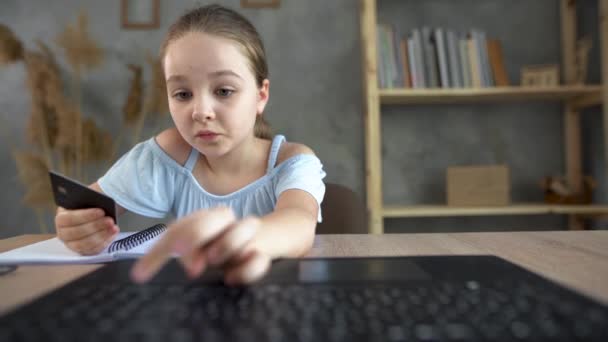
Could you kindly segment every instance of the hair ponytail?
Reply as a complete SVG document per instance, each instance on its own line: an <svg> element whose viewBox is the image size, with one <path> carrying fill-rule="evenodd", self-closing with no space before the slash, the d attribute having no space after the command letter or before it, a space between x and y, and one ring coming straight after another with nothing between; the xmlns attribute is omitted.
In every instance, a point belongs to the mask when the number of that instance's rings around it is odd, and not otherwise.
<svg viewBox="0 0 608 342"><path fill-rule="evenodd" d="M255 122L254 129L254 136L258 138L269 140L272 140L273 136L272 131L270 124L266 121L262 115L258 115Z"/></svg>

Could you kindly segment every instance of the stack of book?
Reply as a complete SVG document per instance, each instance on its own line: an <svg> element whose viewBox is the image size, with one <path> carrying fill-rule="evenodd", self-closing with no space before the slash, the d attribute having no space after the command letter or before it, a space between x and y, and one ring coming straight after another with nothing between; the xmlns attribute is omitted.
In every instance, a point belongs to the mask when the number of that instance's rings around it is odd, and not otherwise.
<svg viewBox="0 0 608 342"><path fill-rule="evenodd" d="M413 29L408 35L400 36L391 25L379 24L377 28L378 80L380 88L474 88L504 86L511 85L504 64L502 49L500 42L494 39L487 39L485 32L473 29L464 34L443 28L434 28L426 27Z"/></svg>

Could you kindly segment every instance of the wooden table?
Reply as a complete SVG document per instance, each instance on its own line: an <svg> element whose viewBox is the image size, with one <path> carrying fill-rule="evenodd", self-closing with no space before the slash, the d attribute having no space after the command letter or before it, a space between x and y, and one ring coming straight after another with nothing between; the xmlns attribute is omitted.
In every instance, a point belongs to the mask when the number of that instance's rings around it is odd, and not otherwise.
<svg viewBox="0 0 608 342"><path fill-rule="evenodd" d="M422 255L439 255L443 254L460 255L471 255L488 254L502 257L564 285L579 291L608 305L608 231L545 231L541 232L445 233L417 234L355 235L318 235L309 257L373 256ZM58 287L101 266L99 265L55 265L53 266L21 266L15 271L0 278L0 314L26 303ZM0 252L8 250L52 237L52 235L23 235L0 241Z"/></svg>

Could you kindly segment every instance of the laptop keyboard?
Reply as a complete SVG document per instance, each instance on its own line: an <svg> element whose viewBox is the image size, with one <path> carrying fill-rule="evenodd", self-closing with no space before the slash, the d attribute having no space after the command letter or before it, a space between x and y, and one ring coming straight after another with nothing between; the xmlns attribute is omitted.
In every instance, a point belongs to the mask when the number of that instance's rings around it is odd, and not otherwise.
<svg viewBox="0 0 608 342"><path fill-rule="evenodd" d="M386 284L362 286L300 285L258 285L247 288L232 288L219 285L186 284L182 285L154 284L139 286L130 283L64 288L60 295L47 296L36 302L0 319L0 341L239 341L463 341L478 340L519 341L523 340L608 341L608 308L588 301L563 295L558 288L554 291L538 291L534 286L523 283L465 281L461 282L438 282L407 286Z"/></svg>

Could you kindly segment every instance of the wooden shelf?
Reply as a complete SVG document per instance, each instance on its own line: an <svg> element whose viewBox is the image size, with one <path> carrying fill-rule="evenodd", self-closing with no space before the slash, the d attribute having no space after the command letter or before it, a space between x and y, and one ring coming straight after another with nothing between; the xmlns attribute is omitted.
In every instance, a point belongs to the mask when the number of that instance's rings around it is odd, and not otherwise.
<svg viewBox="0 0 608 342"><path fill-rule="evenodd" d="M444 205L424 205L402 206L385 206L382 211L383 217L388 218L419 217L433 217L440 216L444 217L455 216L481 216L504 215L529 215L562 214L595 215L608 214L608 205L550 205L542 204L515 204L507 206L489 207L456 207Z"/></svg>
<svg viewBox="0 0 608 342"><path fill-rule="evenodd" d="M599 85L581 85L577 86L539 87L520 87L468 88L444 89L437 88L417 89L379 89L380 104L445 104L487 102L542 101L560 101L571 100L579 103L579 107L598 105L601 103L601 95L602 87Z"/></svg>
<svg viewBox="0 0 608 342"><path fill-rule="evenodd" d="M415 89L378 89L379 54L377 0L360 0L362 61L363 65L363 74L366 198L369 215L369 233L380 234L384 232L384 219L392 217L474 216L493 215L529 215L562 214L570 215L567 226L571 229L583 229L585 223L581 216L608 216L608 203L600 205L547 205L542 203L530 204L517 204L501 207L450 207L443 205L383 206L382 113L382 105L413 105L500 103L509 103L541 101L552 101L562 105L565 161L564 173L568 183L577 193L583 189L582 159L582 145L583 133L580 115L583 108L605 104L602 109L605 162L604 170L608 170L608 38L608 0L599 0L598 16L601 53L600 57L602 74L601 84L585 85L575 85L577 73L576 65L577 37L577 6L570 0L558 0L561 49L560 74L564 84L552 87L524 87L517 85L506 87L445 89L437 88Z"/></svg>

